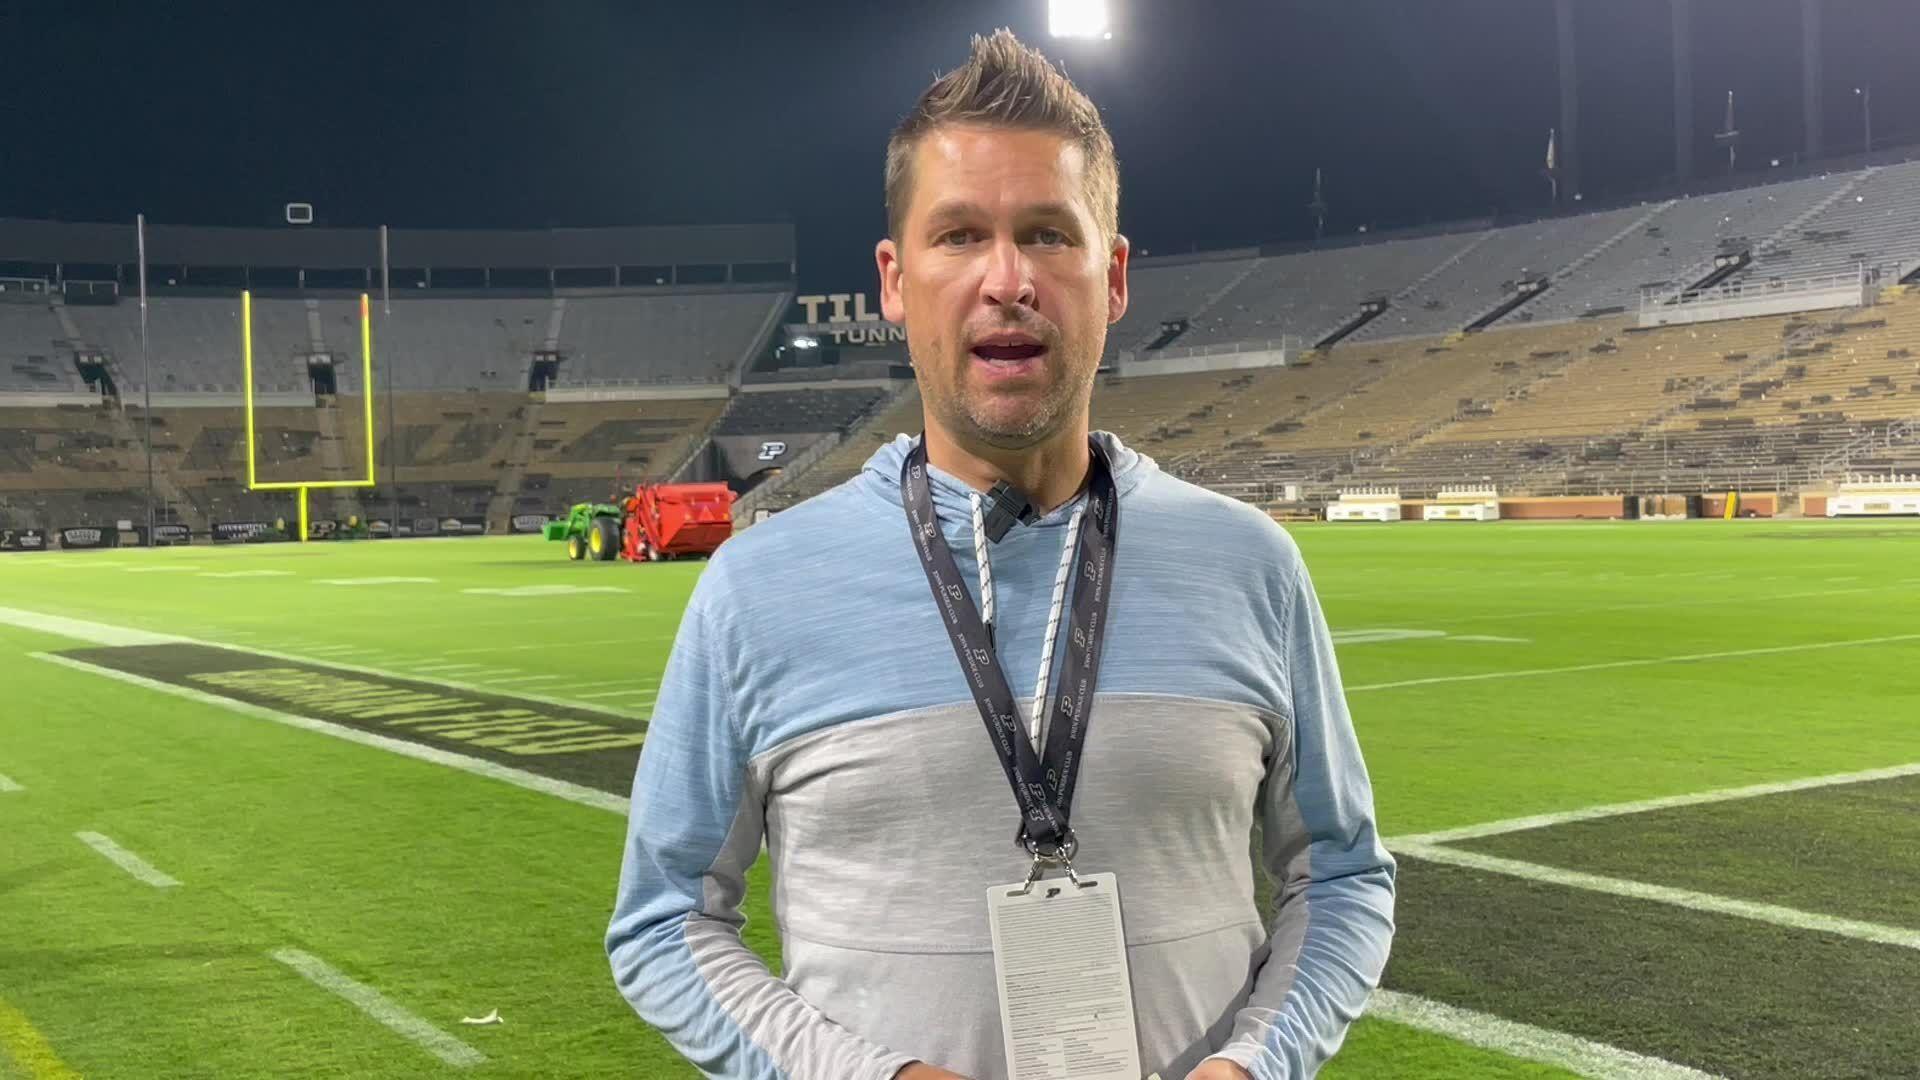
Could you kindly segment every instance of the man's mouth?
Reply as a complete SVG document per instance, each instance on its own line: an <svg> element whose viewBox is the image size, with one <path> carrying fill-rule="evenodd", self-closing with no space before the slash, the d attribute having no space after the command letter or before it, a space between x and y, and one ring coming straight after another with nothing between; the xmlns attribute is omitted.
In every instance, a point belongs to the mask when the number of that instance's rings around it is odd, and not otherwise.
<svg viewBox="0 0 1920 1080"><path fill-rule="evenodd" d="M970 351L975 358L996 365L1017 366L1036 359L1046 352L1045 346L1035 339L1023 334L995 334L975 342Z"/></svg>

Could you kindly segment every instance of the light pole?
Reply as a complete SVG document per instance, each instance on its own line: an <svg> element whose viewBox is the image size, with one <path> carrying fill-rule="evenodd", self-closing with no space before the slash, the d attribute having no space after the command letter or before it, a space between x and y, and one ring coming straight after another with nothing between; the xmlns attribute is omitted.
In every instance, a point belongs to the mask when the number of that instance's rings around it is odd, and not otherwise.
<svg viewBox="0 0 1920 1080"><path fill-rule="evenodd" d="M1854 92L1861 100L1863 112L1864 140L1865 152L1871 153L1873 146L1871 111L1871 85L1864 87L1855 87Z"/></svg>

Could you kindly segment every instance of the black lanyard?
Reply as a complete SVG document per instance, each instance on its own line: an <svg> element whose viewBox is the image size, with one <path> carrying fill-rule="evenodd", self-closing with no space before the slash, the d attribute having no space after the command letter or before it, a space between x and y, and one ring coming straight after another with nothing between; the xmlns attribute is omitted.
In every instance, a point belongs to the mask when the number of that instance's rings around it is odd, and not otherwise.
<svg viewBox="0 0 1920 1080"><path fill-rule="evenodd" d="M1077 774L1083 758L1107 617L1118 523L1118 493L1103 446L1090 440L1091 466L1087 506L1076 551L1067 666L1053 704L1043 751L1037 756L988 633L941 531L932 503L923 437L906 456L900 479L902 497L915 546L955 652L1023 816L1019 840L1038 856L1070 856L1074 846L1069 816Z"/></svg>

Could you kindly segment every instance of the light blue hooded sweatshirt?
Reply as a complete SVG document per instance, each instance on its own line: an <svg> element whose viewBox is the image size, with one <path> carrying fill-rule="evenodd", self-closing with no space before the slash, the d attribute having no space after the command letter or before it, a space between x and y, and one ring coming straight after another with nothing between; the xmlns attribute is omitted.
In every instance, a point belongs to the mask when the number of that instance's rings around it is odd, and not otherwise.
<svg viewBox="0 0 1920 1080"><path fill-rule="evenodd" d="M910 438L884 445L854 479L736 535L714 557L686 610L639 761L617 903L606 938L615 982L640 1015L711 1077L886 1080L915 1059L983 1080L1007 1076L984 893L1026 877L1029 857L1013 841L1020 817L911 545L898 485ZM1072 821L1079 842L1078 871L1117 873L1144 1071L1177 1080L1210 1055L1233 1059L1259 1080L1309 1078L1337 1049L1383 971L1393 929L1394 865L1376 833L1372 796L1323 615L1295 543L1261 511L1171 477L1103 432L1122 504L1109 625ZM1074 502L1008 534L990 550L998 656L1026 713L1039 665L1053 583ZM745 874L765 846L785 972L772 973L740 940ZM968 487L932 468L934 507L964 577L978 582ZM1272 926L1261 925L1248 850L1256 821L1279 907Z"/></svg>

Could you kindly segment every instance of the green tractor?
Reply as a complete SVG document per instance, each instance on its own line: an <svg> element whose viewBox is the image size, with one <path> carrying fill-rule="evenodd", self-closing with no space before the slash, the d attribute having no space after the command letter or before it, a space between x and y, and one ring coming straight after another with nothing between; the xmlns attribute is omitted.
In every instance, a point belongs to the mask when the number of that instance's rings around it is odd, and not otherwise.
<svg viewBox="0 0 1920 1080"><path fill-rule="evenodd" d="M612 561L619 556L621 549L621 529L624 513L621 507L607 503L581 503L573 506L565 519L545 523L543 534L547 541L565 541L567 556L570 560Z"/></svg>

